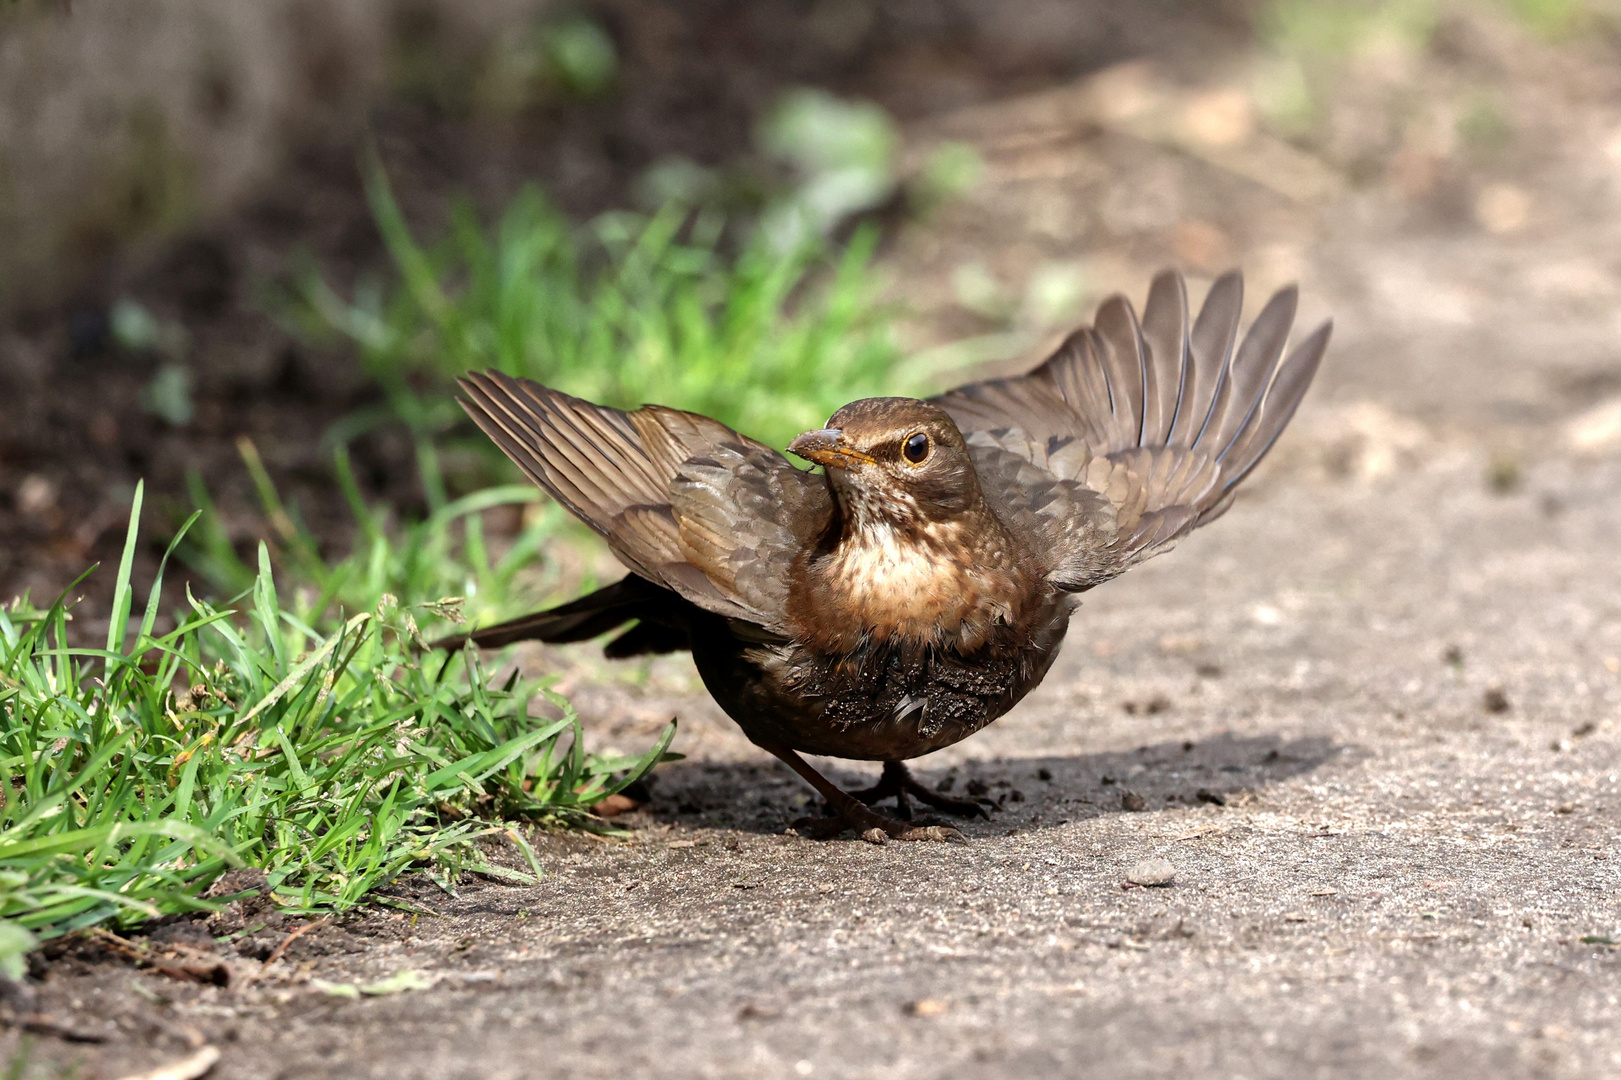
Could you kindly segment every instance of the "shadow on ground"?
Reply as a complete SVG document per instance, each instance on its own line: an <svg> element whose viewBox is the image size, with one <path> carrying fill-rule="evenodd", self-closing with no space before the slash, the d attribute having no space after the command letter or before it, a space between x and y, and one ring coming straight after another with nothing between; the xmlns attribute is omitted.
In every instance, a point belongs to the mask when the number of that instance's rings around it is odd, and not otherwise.
<svg viewBox="0 0 1621 1080"><path fill-rule="evenodd" d="M929 788L979 801L987 809L988 821L950 820L971 837L997 835L1005 830L1049 827L1114 813L1155 810L1169 806L1240 801L1260 788L1310 771L1355 749L1322 737L1286 738L1276 735L1245 737L1222 735L1199 742L1175 741L1142 746L1133 751L978 761L936 768L914 764L913 774ZM683 760L660 767L650 780L651 801L624 823L669 823L761 833L780 833L797 818L822 812L814 795L787 767L775 761L718 763ZM849 763L823 763L825 773L847 790L868 786L875 775ZM932 814L917 814L921 823L948 823ZM878 808L893 814L893 801Z"/></svg>

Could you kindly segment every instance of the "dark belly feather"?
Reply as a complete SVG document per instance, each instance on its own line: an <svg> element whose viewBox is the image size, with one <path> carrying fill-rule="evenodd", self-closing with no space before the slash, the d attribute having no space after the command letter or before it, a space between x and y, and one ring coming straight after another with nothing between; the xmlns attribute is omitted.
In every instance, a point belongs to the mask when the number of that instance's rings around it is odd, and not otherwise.
<svg viewBox="0 0 1621 1080"><path fill-rule="evenodd" d="M942 647L910 647L905 643L871 643L856 652L825 654L795 644L762 645L743 642L713 623L693 637L693 655L709 691L754 742L818 754L868 760L905 760L959 742L1007 712L1042 680L1059 650L1074 602L1069 596L1055 597L1034 626L1003 629L982 647L966 654Z"/></svg>

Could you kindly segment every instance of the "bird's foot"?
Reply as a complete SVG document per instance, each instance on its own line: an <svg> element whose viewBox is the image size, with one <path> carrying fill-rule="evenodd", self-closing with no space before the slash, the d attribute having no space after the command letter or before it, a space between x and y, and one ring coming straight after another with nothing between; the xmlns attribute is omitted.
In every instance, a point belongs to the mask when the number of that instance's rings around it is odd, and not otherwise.
<svg viewBox="0 0 1621 1080"><path fill-rule="evenodd" d="M882 843L891 839L907 841L945 841L966 842L966 838L955 828L937 825L917 826L882 816L870 809L863 800L876 801L886 784L898 784L901 776L909 777L900 763L886 763L885 772L877 787L854 796L841 790L806 763L800 755L790 748L767 746L769 750L807 781L827 801L829 816L821 819L803 818L794 822L793 828L802 835L817 839L829 839L851 828L869 842ZM909 818L910 805L906 802L906 788L891 788L886 794L895 795Z"/></svg>
<svg viewBox="0 0 1621 1080"><path fill-rule="evenodd" d="M851 797L868 805L893 796L896 800L898 817L906 821L913 819L909 796L928 806L954 816L969 818L990 818L984 805L971 799L951 797L929 789L914 778L905 764L898 762L885 762L879 782L872 787L849 793Z"/></svg>
<svg viewBox="0 0 1621 1080"><path fill-rule="evenodd" d="M869 842L883 843L889 840L966 842L966 838L955 828L938 825L915 825L883 816L853 800L825 818L803 818L793 822L793 828L801 835L820 840L831 839L851 829Z"/></svg>
<svg viewBox="0 0 1621 1080"><path fill-rule="evenodd" d="M891 763L886 763L879 781L874 786L849 793L850 797L867 806L892 797L896 800L896 816L902 821L911 821L913 816L911 804L905 787L891 771ZM898 766L903 772L905 766Z"/></svg>

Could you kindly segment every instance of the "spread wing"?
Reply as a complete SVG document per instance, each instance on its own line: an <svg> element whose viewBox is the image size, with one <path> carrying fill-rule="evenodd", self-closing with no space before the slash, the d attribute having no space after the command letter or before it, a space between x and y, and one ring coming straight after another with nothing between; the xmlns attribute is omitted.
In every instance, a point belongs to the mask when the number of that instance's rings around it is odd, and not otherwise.
<svg viewBox="0 0 1621 1080"><path fill-rule="evenodd" d="M780 454L705 416L654 405L629 412L592 404L535 383L493 372L463 377L464 408L493 441L536 483L605 538L617 557L636 574L668 588L710 612L781 632L791 558L820 532L832 513L831 495L822 479L795 468Z"/></svg>
<svg viewBox="0 0 1621 1080"><path fill-rule="evenodd" d="M1329 340L1331 325L1325 322L1285 355L1298 298L1293 285L1275 293L1240 341L1238 333L1243 291L1241 274L1232 271L1214 282L1196 319L1190 321L1186 285L1180 274L1165 270L1154 279L1141 321L1127 299L1115 295L1101 305L1093 325L1077 329L1047 361L1025 376L973 382L932 399L950 413L967 439L988 496L1004 513L1029 520L1048 543L1051 579L1070 591L1086 590L1171 545L1178 537L1226 511L1238 485L1262 459L1286 426L1315 374Z"/></svg>

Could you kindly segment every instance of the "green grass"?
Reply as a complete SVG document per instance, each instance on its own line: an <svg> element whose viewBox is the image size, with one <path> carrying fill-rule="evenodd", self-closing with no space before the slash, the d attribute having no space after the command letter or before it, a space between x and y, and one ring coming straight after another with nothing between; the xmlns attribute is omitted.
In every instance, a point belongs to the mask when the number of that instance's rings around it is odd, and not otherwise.
<svg viewBox="0 0 1621 1080"><path fill-rule="evenodd" d="M855 397L907 392L919 383L904 367L872 260L878 233L862 226L842 248L813 238L783 252L763 228L742 237L718 215L672 204L649 216L616 211L576 228L533 187L516 198L498 222L487 229L466 205L455 209L445 241L425 247L409 231L377 164L366 168L367 195L400 277L397 287L364 287L346 301L313 272L300 282L301 303L282 308L304 335L336 331L355 342L368 371L387 392L393 415L405 420L420 437L437 436L460 417L448 393L451 378L471 369L499 368L602 403L628 407L653 402L702 412L779 447Z"/></svg>
<svg viewBox="0 0 1621 1080"><path fill-rule="evenodd" d="M64 602L39 611L21 600L0 611L0 759L9 781L0 810L0 963L13 976L35 939L107 922L125 923L206 906L198 894L230 865L262 866L283 911L302 912L350 907L409 868L423 867L441 879L467 869L529 881L540 870L513 820L581 820L587 807L641 775L663 755L674 728L641 757L609 760L585 754L577 721L565 701L547 694L561 716L543 721L526 713L532 688L511 680L492 686L473 651L453 655L423 653L414 611L385 593L368 609L345 612L318 629L284 605L264 545L249 588L224 608L188 596L190 610L172 631L157 631L162 571L142 611L135 611L132 572L141 499L138 488L104 649L72 647ZM529 874L490 865L477 840L504 837L529 857Z"/></svg>
<svg viewBox="0 0 1621 1080"><path fill-rule="evenodd" d="M371 504L363 497L343 447L334 451L334 474L353 514L355 539L349 553L336 559L323 556L319 540L284 503L252 442L243 438L238 445L258 495L273 562L292 584L289 606L296 617L311 625L325 625L345 612L373 609L385 595L403 599L440 630L465 619L480 623L539 607L553 598L545 547L559 540L569 521L566 513L528 483L487 488L451 501L436 499L439 508L420 521L403 520L390 507ZM201 515L179 549L182 559L227 596L252 588L261 568L240 558L200 477L193 475L190 495ZM519 533L496 548L486 539L484 512L506 505L527 509ZM437 457L430 442L421 443L424 487L436 487Z"/></svg>

